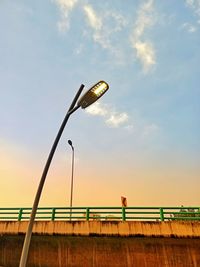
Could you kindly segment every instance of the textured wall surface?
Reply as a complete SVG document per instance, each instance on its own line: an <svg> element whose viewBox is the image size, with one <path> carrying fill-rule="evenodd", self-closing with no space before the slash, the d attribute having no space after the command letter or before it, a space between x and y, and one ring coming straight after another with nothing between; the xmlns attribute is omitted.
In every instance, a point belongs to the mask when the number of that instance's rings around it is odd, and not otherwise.
<svg viewBox="0 0 200 267"><path fill-rule="evenodd" d="M32 237L27 267L144 267L200 267L200 222L186 222L182 221L166 222L147 222L93 221L68 222L64 221L39 221L34 223L34 234ZM0 222L0 267L18 267L20 255L22 248L24 237L28 224L26 221L18 222Z"/></svg>
<svg viewBox="0 0 200 267"><path fill-rule="evenodd" d="M72 222L66 221L36 221L34 225L33 233L38 234L55 235L85 235L83 236L97 235L104 236L102 235L111 236L144 236L149 237L153 236L162 237L200 237L200 222L190 221L177 221L155 222L151 222L131 221L127 222L117 221L76 221ZM28 223L27 221L18 222L16 221L11 222L6 222L0 221L0 234L24 234L26 231Z"/></svg>
<svg viewBox="0 0 200 267"><path fill-rule="evenodd" d="M170 238L157 238L135 237L99 237L77 236L41 236L33 235L31 242L31 246L28 261L28 267L196 267L200 266L200 239L189 239L184 238L180 239ZM21 250L24 236L20 235L15 235L13 236L5 235L0 237L0 266L9 267L18 267Z"/></svg>

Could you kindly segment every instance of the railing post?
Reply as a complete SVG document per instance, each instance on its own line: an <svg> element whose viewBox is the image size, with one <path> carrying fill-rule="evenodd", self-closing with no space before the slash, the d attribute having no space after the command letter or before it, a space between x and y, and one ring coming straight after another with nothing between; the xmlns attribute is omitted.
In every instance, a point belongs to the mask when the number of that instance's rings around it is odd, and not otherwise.
<svg viewBox="0 0 200 267"><path fill-rule="evenodd" d="M23 213L23 208L20 208L19 211L18 217L18 221L21 221Z"/></svg>
<svg viewBox="0 0 200 267"><path fill-rule="evenodd" d="M164 213L163 208L160 208L160 220L163 221L164 221Z"/></svg>
<svg viewBox="0 0 200 267"><path fill-rule="evenodd" d="M54 221L55 219L56 208L52 208L52 215L51 220Z"/></svg>
<svg viewBox="0 0 200 267"><path fill-rule="evenodd" d="M124 207L122 207L122 220L125 221L126 221L126 208Z"/></svg>
<svg viewBox="0 0 200 267"><path fill-rule="evenodd" d="M89 221L90 217L90 209L88 208L86 208L86 220Z"/></svg>

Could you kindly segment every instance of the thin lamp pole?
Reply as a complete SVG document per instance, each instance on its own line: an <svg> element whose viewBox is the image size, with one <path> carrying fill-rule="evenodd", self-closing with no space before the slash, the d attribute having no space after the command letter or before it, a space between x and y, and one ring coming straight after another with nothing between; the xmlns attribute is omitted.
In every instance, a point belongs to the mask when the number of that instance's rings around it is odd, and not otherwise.
<svg viewBox="0 0 200 267"><path fill-rule="evenodd" d="M79 89L72 102L70 107L67 112L58 132L46 162L40 181L35 198L32 209L24 242L21 256L20 261L19 267L26 267L26 264L29 250L32 231L38 205L41 195L44 184L51 162L59 141L68 120L71 114L73 113L80 107L84 109L95 102L96 101L109 89L109 85L105 82L104 81L100 81L94 85L81 97L79 101L78 100L81 93L84 87L83 83Z"/></svg>
<svg viewBox="0 0 200 267"><path fill-rule="evenodd" d="M69 118L71 114L75 112L80 106L78 105L74 107L84 87L83 83L79 89L74 98L67 112L58 132L46 162L37 191L33 205L27 230L23 246L20 262L19 267L26 267L26 266L28 255L30 244L32 233L33 226L39 202L44 184L52 159L56 149L61 136Z"/></svg>
<svg viewBox="0 0 200 267"><path fill-rule="evenodd" d="M72 211L73 195L73 190L74 174L74 146L72 145L72 141L70 140L68 140L68 144L71 146L72 150L72 160L71 175L71 187L70 202L70 221L72 216Z"/></svg>

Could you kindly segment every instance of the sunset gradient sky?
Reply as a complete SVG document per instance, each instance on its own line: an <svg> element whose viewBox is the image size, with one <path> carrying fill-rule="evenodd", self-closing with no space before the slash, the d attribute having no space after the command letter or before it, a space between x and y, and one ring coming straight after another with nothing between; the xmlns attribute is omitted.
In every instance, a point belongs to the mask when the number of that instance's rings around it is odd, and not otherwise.
<svg viewBox="0 0 200 267"><path fill-rule="evenodd" d="M100 1L90 0L47 0L43 1L11 0L2 0L0 4L0 144L0 207L24 207L31 206L41 175L48 154L61 122L79 86L83 83L86 89L101 79L109 83L110 89L98 102L86 110L79 110L71 117L60 142L51 166L39 206L68 206L70 196L71 150L66 140L71 139L75 148L74 206L120 206L120 196L127 196L129 206L152 206L200 205L200 82L200 0L167 1L145 0L105 0Z"/></svg>

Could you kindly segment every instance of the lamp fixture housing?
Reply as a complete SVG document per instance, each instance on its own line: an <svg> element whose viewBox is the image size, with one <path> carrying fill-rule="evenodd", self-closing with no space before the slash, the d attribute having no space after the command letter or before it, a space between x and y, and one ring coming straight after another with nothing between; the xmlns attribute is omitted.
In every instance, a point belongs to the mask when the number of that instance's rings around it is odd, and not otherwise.
<svg viewBox="0 0 200 267"><path fill-rule="evenodd" d="M104 81L100 80L102 81L100 81L94 85L82 96L78 102L78 105L82 107L84 109L86 108L95 102L109 89L109 85Z"/></svg>

